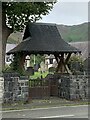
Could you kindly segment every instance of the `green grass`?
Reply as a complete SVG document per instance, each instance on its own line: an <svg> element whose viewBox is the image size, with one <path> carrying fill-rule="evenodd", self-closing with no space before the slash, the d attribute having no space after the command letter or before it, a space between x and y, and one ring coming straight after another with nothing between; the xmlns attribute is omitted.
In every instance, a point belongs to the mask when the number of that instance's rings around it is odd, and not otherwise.
<svg viewBox="0 0 90 120"><path fill-rule="evenodd" d="M34 79L41 78L41 75L44 79L48 74L50 72L46 71L48 72L42 72L44 73L39 72L35 72L34 75L30 76L30 79Z"/></svg>

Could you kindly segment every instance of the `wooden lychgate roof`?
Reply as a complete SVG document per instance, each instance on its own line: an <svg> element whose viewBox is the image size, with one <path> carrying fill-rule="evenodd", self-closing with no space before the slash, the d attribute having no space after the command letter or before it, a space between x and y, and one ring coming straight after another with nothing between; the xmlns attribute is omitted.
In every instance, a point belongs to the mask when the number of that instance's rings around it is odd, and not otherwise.
<svg viewBox="0 0 90 120"><path fill-rule="evenodd" d="M28 23L26 27L23 39L23 41L13 49L8 52L8 54L13 54L19 52L26 52L28 55L28 53L31 54L52 54L59 53L57 54L62 53L76 53L81 51L76 48L72 46L66 42L61 38L60 31L58 29L56 24L42 23Z"/></svg>

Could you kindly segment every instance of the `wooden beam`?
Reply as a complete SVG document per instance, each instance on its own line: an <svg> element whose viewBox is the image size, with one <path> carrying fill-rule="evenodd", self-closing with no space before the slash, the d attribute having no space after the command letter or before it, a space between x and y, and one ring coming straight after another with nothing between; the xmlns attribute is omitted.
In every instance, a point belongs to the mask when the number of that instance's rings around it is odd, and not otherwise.
<svg viewBox="0 0 90 120"><path fill-rule="evenodd" d="M56 72L65 73L66 72L70 74L72 73L70 71L67 64L71 55L71 53L68 53L68 54L65 60L64 55L66 53L62 53L60 54L54 54L56 60L58 64L56 70Z"/></svg>
<svg viewBox="0 0 90 120"><path fill-rule="evenodd" d="M59 63L58 56L58 54L54 54L55 58L57 62L58 63Z"/></svg>
<svg viewBox="0 0 90 120"><path fill-rule="evenodd" d="M56 56L58 60L58 65L56 69L56 72L59 72L64 73L65 68L64 67L64 53L61 53L61 57L58 53Z"/></svg>
<svg viewBox="0 0 90 120"><path fill-rule="evenodd" d="M69 60L72 53L70 53L66 56L68 57L65 59L65 64L67 64Z"/></svg>

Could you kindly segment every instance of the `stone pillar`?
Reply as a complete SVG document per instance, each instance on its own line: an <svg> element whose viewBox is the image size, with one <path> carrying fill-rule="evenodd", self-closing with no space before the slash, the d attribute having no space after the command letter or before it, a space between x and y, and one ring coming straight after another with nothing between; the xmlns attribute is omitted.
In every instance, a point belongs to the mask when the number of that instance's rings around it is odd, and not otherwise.
<svg viewBox="0 0 90 120"><path fill-rule="evenodd" d="M0 76L2 73L2 3L0 1Z"/></svg>
<svg viewBox="0 0 90 120"><path fill-rule="evenodd" d="M2 119L2 108L3 98L4 86L4 81L3 77L0 77L0 120Z"/></svg>
<svg viewBox="0 0 90 120"><path fill-rule="evenodd" d="M2 3L0 1L0 119L2 119L2 111L1 113L2 109L2 85L3 77L1 77L2 75Z"/></svg>

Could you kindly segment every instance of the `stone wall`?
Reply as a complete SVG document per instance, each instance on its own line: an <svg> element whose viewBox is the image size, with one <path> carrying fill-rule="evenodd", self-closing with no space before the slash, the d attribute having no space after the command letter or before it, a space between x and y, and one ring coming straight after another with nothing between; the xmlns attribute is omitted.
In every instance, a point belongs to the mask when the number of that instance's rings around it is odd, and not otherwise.
<svg viewBox="0 0 90 120"><path fill-rule="evenodd" d="M71 100L88 100L88 82L89 76L83 75L76 75L62 74L64 75L60 74L49 74L45 79L44 77L44 81L48 82L47 83L47 87L50 89L47 89L50 94L50 96L55 96L66 99ZM27 87L28 87L30 86L25 86L26 83L25 82L27 82L27 78L26 81L25 81L23 77L23 79L21 78L20 80L20 76L16 75L17 76L13 76L13 73L11 77L10 76L8 73L5 77L4 75L4 100L8 101L12 100L10 101L18 100L26 100L26 99L26 97L24 97L23 98L25 98L25 99L23 99L22 98L22 96L25 95L27 96ZM37 92L34 92L32 91L35 97L35 95L36 93L38 97L38 95ZM30 94L31 94L30 90L29 93ZM35 88L36 90L36 85Z"/></svg>
<svg viewBox="0 0 90 120"><path fill-rule="evenodd" d="M59 74L52 74L54 75L49 74L45 79L49 81L49 85L52 85L54 82L54 85L57 85L58 89L58 95L57 95L58 97L70 100L88 100L88 80L90 77L86 75L73 75L65 74L61 74L57 73Z"/></svg>
<svg viewBox="0 0 90 120"><path fill-rule="evenodd" d="M19 76L19 74L15 73L5 73L4 76L4 89L3 102L7 102L5 103L9 102L20 101L27 101L28 99L29 92L28 89L29 91L29 86L27 77L25 76Z"/></svg>
<svg viewBox="0 0 90 120"><path fill-rule="evenodd" d="M76 100L74 99L78 100L82 99L80 100L87 100L88 98L88 76L82 75L62 75L60 76L58 82L59 80L59 88L58 93L59 91L59 97L68 99L72 100Z"/></svg>

